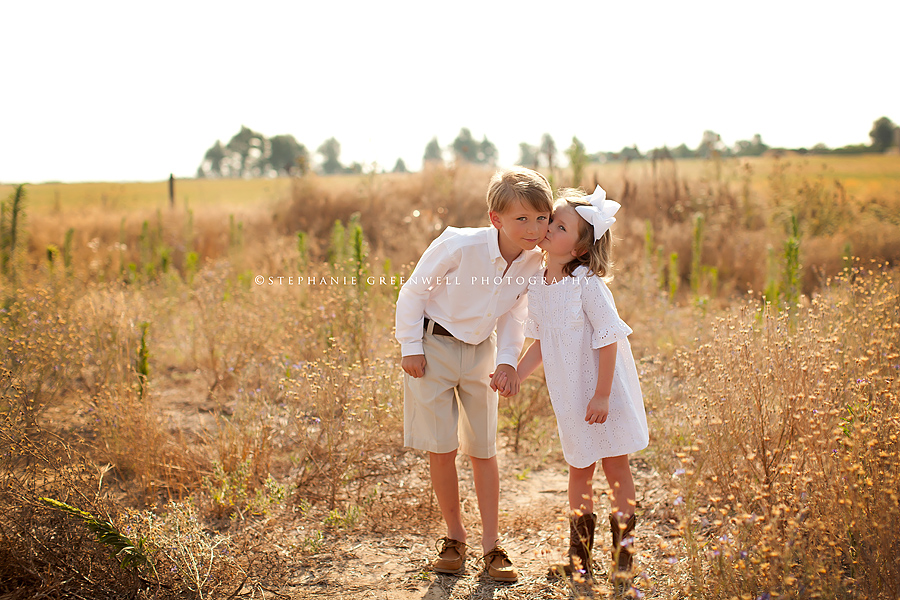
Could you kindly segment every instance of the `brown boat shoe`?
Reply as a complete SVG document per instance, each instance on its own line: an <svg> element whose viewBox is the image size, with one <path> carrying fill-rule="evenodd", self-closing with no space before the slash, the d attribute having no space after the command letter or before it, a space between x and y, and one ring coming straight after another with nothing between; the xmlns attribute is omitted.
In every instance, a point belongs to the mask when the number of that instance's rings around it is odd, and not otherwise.
<svg viewBox="0 0 900 600"><path fill-rule="evenodd" d="M440 547L438 553L438 557L432 564L432 569L436 572L447 574L461 574L465 569L465 565L466 543L446 537L439 539Z"/></svg>
<svg viewBox="0 0 900 600"><path fill-rule="evenodd" d="M518 578L517 572L509 558L507 553L502 547L498 545L481 558L485 564L485 571L490 578L499 582L516 582Z"/></svg>

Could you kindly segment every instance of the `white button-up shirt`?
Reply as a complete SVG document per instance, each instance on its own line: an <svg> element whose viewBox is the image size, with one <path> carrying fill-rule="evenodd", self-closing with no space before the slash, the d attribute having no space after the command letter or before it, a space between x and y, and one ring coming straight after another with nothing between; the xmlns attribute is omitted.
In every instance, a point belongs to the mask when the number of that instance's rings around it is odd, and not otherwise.
<svg viewBox="0 0 900 600"><path fill-rule="evenodd" d="M500 252L497 228L492 227L476 228L448 228L427 248L414 270L400 290L396 312L396 338L400 342L402 356L424 354L422 342L425 316L441 325L459 340L469 344L480 344L497 328L497 364L516 365L524 340L524 321L527 317L527 288L529 281L539 276L542 262L540 250L523 251L508 267Z"/></svg>

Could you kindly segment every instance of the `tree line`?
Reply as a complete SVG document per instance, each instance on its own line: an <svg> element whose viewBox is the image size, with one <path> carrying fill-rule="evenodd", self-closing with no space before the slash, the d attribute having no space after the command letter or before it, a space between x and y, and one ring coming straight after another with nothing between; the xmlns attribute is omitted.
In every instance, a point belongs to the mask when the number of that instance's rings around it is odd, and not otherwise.
<svg viewBox="0 0 900 600"><path fill-rule="evenodd" d="M854 154L868 152L881 152L900 146L900 129L886 116L875 121L869 134L870 143L850 145L832 149L821 143L809 148L770 148L758 133L748 140L740 140L731 146L726 145L719 134L710 130L704 132L697 147L692 149L683 143L675 148L661 147L642 153L636 145L614 152L603 151L590 153L576 136L563 152L572 168L579 170L587 164L639 159L664 159L759 156L768 151L792 151L804 154ZM218 139L206 152L197 172L197 178L246 178L304 174L313 169L311 152L291 135L277 135L270 138L243 126L224 146ZM452 143L444 149L435 136L427 143L423 156L424 164L451 160L495 166L498 158L497 147L485 136L478 141L468 128L462 128ZM538 144L520 142L517 164L534 168L546 167L552 169L561 163L561 156L555 141L549 133L545 133ZM345 165L340 161L341 145L331 136L315 150L320 159L317 170L325 175L363 172L363 165L357 162ZM398 158L392 172L408 172L402 158Z"/></svg>

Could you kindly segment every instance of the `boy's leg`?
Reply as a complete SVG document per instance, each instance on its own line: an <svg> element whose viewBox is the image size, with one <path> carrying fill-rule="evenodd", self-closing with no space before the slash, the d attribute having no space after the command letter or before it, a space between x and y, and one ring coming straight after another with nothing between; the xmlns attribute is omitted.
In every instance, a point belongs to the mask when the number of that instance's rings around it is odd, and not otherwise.
<svg viewBox="0 0 900 600"><path fill-rule="evenodd" d="M459 413L455 390L457 384L462 342L448 337L425 333L423 343L427 364L424 377L416 378L405 376L404 399L404 445L428 452L432 485L447 527L448 534L439 550L437 559L432 565L435 571L443 573L461 573L465 566L466 534L461 517L456 459L458 445L457 428Z"/></svg>
<svg viewBox="0 0 900 600"><path fill-rule="evenodd" d="M429 453L430 467L433 488L443 517L446 523L449 538L466 543L466 534L461 517L456 460L457 451L447 453Z"/></svg>
<svg viewBox="0 0 900 600"><path fill-rule="evenodd" d="M486 554L494 548L499 542L499 474L497 458L493 457L486 459L471 457L472 470L483 528L482 541L483 553Z"/></svg>
<svg viewBox="0 0 900 600"><path fill-rule="evenodd" d="M495 365L495 337L493 334L489 339L476 346L467 346L463 355L463 364L458 390L460 405L459 435L461 452L468 455L471 460L473 475L483 527L482 545L486 554L497 545L499 537L498 527L499 499L499 474L496 453L496 442L498 403L497 393L490 388L490 375Z"/></svg>

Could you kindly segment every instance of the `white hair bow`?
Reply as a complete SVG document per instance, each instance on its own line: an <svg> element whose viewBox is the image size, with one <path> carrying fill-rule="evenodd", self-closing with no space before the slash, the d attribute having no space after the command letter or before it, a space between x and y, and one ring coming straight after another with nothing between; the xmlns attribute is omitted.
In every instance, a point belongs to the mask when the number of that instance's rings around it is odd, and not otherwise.
<svg viewBox="0 0 900 600"><path fill-rule="evenodd" d="M618 202L606 199L606 192L597 184L595 191L589 196L584 198L590 202L591 206L576 206L575 209L579 215L592 225L594 232L594 241L597 242L616 220L614 216L621 206Z"/></svg>

